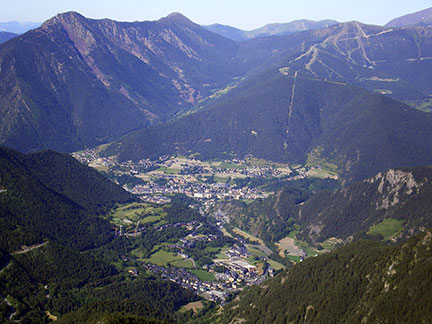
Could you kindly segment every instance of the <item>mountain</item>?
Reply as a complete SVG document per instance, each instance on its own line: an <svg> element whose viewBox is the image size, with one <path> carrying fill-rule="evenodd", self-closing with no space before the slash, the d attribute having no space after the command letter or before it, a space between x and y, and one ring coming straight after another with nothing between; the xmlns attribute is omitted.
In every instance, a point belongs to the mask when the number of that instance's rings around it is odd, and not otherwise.
<svg viewBox="0 0 432 324"><path fill-rule="evenodd" d="M269 24L255 30L247 32L247 36L249 39L258 37L273 36L280 36L302 31L311 30L329 27L338 24L338 22L333 20L327 20L315 21L303 19L304 20L297 20L287 23L279 23Z"/></svg>
<svg viewBox="0 0 432 324"><path fill-rule="evenodd" d="M41 26L41 22L24 22L11 21L7 22L0 22L0 31L1 31L18 34L22 34L32 29L33 29L37 28Z"/></svg>
<svg viewBox="0 0 432 324"><path fill-rule="evenodd" d="M362 179L393 167L404 165L422 165L431 163L432 141L430 127L432 115L419 111L386 97L371 93L363 89L345 84L296 76L292 77L278 70L271 70L254 78L249 79L212 104L212 106L169 123L131 133L110 145L104 147L103 155L116 155L122 160L138 160L144 158L155 158L167 154L192 154L201 159L240 157L250 154L260 158L289 163L304 163L311 154L317 155L323 161L330 161L337 165L339 177L348 182Z"/></svg>
<svg viewBox="0 0 432 324"><path fill-rule="evenodd" d="M432 31L428 28L390 29L386 27L369 26L354 22L341 24L318 30L311 30L284 36L262 37L239 43L232 41L208 31L177 13L153 22L122 23L109 20L91 20L74 12L57 15L38 28L0 45L0 144L27 152L45 148L68 152L113 141L132 131L167 121L186 113L195 106L203 107L213 103L209 98L225 97L224 92L238 85L240 76L246 78L246 84L265 71L276 67L289 76L299 75L306 78L346 82L399 99L426 100L431 92L430 64Z"/></svg>
<svg viewBox="0 0 432 324"><path fill-rule="evenodd" d="M395 28L366 25L356 22L349 22L324 29L302 33L296 39L290 52L285 53L277 64L289 74L302 73L310 77L345 82L358 85L372 91L387 95L400 100L424 99L429 97L432 92L429 72L432 67L431 55L432 51L432 28L425 27L409 28Z"/></svg>
<svg viewBox="0 0 432 324"><path fill-rule="evenodd" d="M176 284L160 280L143 272L138 278L132 277L123 268L125 248L131 242L128 238L115 236L113 226L103 217L117 204L137 201L134 197L96 171L80 163L70 156L50 151L25 154L0 146L0 322L47 323L57 317L61 323L94 323L104 319L106 323L125 323L128 319L137 323L172 323L179 307L199 298L193 293L185 290ZM138 267L129 261L128 265Z"/></svg>
<svg viewBox="0 0 432 324"><path fill-rule="evenodd" d="M242 41L259 37L288 35L289 34L301 31L325 28L339 23L333 20L325 20L317 21L307 20L303 20L297 20L287 23L279 23L269 24L257 29L246 31L235 28L227 25L215 24L203 27L213 32L235 41Z"/></svg>
<svg viewBox="0 0 432 324"><path fill-rule="evenodd" d="M394 19L387 23L386 26L391 27L397 27L420 26L431 26L432 24L432 7L427 9L426 9L400 17Z"/></svg>
<svg viewBox="0 0 432 324"><path fill-rule="evenodd" d="M299 208L307 201L319 192L336 188L339 186L336 180L312 178L305 178L303 179L284 181L277 179L277 185L282 188L268 188L268 190L274 189L275 193L266 199L259 199L246 203L240 200L222 201L218 202L212 213L216 216L224 216L230 226L237 227L261 239L269 246L287 237L290 233L299 229ZM265 185L261 189L266 189Z"/></svg>
<svg viewBox="0 0 432 324"><path fill-rule="evenodd" d="M0 44L5 42L19 35L16 35L18 34L6 32L0 31Z"/></svg>
<svg viewBox="0 0 432 324"><path fill-rule="evenodd" d="M219 323L357 323L427 323L432 321L432 314L429 306L432 301L432 295L430 290L432 265L431 261L432 231L427 231L402 245L390 246L373 242L359 242L349 245L331 253L308 259L259 286L252 287L242 293L233 301L225 306ZM215 320L215 316L208 321Z"/></svg>
<svg viewBox="0 0 432 324"><path fill-rule="evenodd" d="M0 46L0 121L0 143L26 152L46 148L67 152L112 140L126 133L170 118L180 110L186 110L194 105L196 101L211 94L211 89L223 87L238 73L229 64L238 47L236 43L208 31L179 14L174 14L153 22L122 23L109 20L92 20L70 11L46 21L40 28L28 32Z"/></svg>
<svg viewBox="0 0 432 324"><path fill-rule="evenodd" d="M20 245L31 245L48 239L80 249L86 249L108 241L113 235L110 224L97 216L112 208L114 204L136 200L121 188L105 178L96 171L83 165L70 156L60 154L52 151L48 151L26 155L6 148L0 148L0 185L3 190L0 194L1 218L1 234L0 249L10 252L19 249Z"/></svg>
<svg viewBox="0 0 432 324"><path fill-rule="evenodd" d="M201 26L204 28L210 31L237 42L242 41L248 39L246 31L227 25L217 24L211 24L213 25Z"/></svg>
<svg viewBox="0 0 432 324"><path fill-rule="evenodd" d="M333 192L322 192L315 195L303 205L300 209L297 221L302 225L302 232L299 237L316 244L332 237L336 237L344 241L375 235L382 239L397 239L409 237L422 229L432 227L432 218L430 202L432 195L432 187L430 183L432 176L432 167L418 167L416 168L399 168L380 173L375 176Z"/></svg>
<svg viewBox="0 0 432 324"><path fill-rule="evenodd" d="M375 240L394 241L405 240L427 228L432 228L432 218L430 202L432 195L432 188L429 184L432 179L432 167L417 167L392 169L380 173L375 176L339 189L334 189L334 183L316 179L306 179L284 182L281 190L276 190L275 194L266 199L255 201L249 204L239 201L219 202L214 213L221 215L225 215L231 225L238 227L260 238L270 245L288 236L291 232L295 232L297 239L305 241L318 248L324 247L327 240L343 243L366 238Z"/></svg>
<svg viewBox="0 0 432 324"><path fill-rule="evenodd" d="M355 22L350 22L318 30L301 32L286 36L258 38L241 43L233 61L239 66L246 66L249 71L244 79L204 102L198 112L169 123L132 133L105 148L104 155L117 155L122 160L138 160L145 157L155 158L165 154L190 154L199 153L198 158L223 158L250 154L267 159L292 163L304 163L311 154L319 153L321 159L332 162L338 166L338 173L345 182L360 180L382 171L401 166L430 164L430 115L422 113L389 98L408 99L427 99L432 92L430 74L432 60L427 59L432 53L432 29L427 27L407 28L400 29L365 25Z"/></svg>

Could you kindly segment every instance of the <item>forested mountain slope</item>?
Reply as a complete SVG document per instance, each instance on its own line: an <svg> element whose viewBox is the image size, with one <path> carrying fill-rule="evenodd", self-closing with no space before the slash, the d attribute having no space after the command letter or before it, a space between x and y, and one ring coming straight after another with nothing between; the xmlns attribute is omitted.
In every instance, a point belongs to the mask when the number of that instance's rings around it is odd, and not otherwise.
<svg viewBox="0 0 432 324"><path fill-rule="evenodd" d="M217 100L211 107L169 123L135 132L106 147L103 154L110 155L118 155L121 160L148 158L156 158L165 154L187 154L198 153L197 157L201 159L222 158L251 154L260 158L291 163L303 163L314 149L320 151L321 158L335 163L338 167L338 174L346 181L353 181L362 179L393 167L404 165L422 165L432 163L432 135L430 131L431 115L411 108L394 100L345 84L307 78L302 76L291 76L277 70L271 70L247 80L240 86Z"/></svg>
<svg viewBox="0 0 432 324"><path fill-rule="evenodd" d="M331 237L337 237L344 240L355 239L366 236L372 227L388 219L400 221L400 232L396 228L394 238L407 237L423 229L432 227L431 203L432 191L431 181L432 177L432 167L419 167L417 168L403 168L393 169L336 191L319 193L306 202L300 209L298 220L303 226L301 237L312 242L321 242Z"/></svg>
<svg viewBox="0 0 432 324"><path fill-rule="evenodd" d="M0 185L3 189L0 194L1 230L1 249L10 252L17 250L24 244L30 246L48 239L80 249L84 249L97 246L108 241L113 235L110 224L98 217L102 212L106 212L116 204L136 200L132 196L121 188L105 178L96 171L82 165L72 157L49 151L27 155L5 148L0 148Z"/></svg>
<svg viewBox="0 0 432 324"><path fill-rule="evenodd" d="M150 323L169 323L175 320L174 314L180 306L197 299L196 295L173 283L163 281L143 273L137 278L133 277L115 267L112 260L120 262L129 239L115 236L113 225L102 217L116 204L136 201L134 197L92 169L81 164L70 156L48 151L26 155L6 148L0 148L0 323L13 323L17 321L24 323L49 323L54 316L64 323L94 323L104 319L110 324L127 319Z"/></svg>
<svg viewBox="0 0 432 324"><path fill-rule="evenodd" d="M364 241L351 244L328 254L308 259L259 286L255 286L244 292L225 308L221 323L232 323L237 322L258 324L263 323L413 323L427 323L432 321L432 314L429 306L432 300L430 288L432 265L431 261L432 233L428 231L402 245L392 246Z"/></svg>
<svg viewBox="0 0 432 324"><path fill-rule="evenodd" d="M179 14L174 14L154 22L123 23L110 20L92 20L73 12L58 15L47 21L39 28L28 32L0 47L0 143L24 151L32 151L47 148L63 151L71 151L112 140L132 130L165 120L180 110L190 108L197 100L210 94L210 90L226 86L237 73L229 64L238 47L236 43L208 31Z"/></svg>

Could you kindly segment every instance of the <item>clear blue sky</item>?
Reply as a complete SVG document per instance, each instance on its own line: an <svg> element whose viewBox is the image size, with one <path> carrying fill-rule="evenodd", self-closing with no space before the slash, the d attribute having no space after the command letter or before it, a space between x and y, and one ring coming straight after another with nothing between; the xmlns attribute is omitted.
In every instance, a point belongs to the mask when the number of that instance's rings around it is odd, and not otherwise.
<svg viewBox="0 0 432 324"><path fill-rule="evenodd" d="M289 0L0 0L0 22L11 21L25 21L42 22L61 12L76 11L90 18L107 18L124 21L134 21L155 20L165 16L172 12L180 12L195 22L201 24L221 23L248 30L259 27L271 22L287 22L298 19L309 19L313 20L330 19L345 21L357 20L365 23L381 25L396 17L431 7L431 0Z"/></svg>

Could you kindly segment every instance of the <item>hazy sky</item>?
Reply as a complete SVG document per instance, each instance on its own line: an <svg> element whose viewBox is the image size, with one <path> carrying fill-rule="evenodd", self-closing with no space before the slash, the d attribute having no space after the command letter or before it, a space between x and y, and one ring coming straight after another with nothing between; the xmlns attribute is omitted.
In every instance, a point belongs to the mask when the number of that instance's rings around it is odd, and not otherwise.
<svg viewBox="0 0 432 324"><path fill-rule="evenodd" d="M259 27L271 22L287 22L298 19L309 19L313 20L330 19L345 21L357 20L365 23L381 25L398 16L428 8L432 5L430 0L288 0L0 0L0 22L11 21L11 20L41 22L46 20L60 12L76 11L90 18L107 18L124 21L134 21L155 20L165 16L172 12L180 12L195 22L201 24L221 23L248 30Z"/></svg>

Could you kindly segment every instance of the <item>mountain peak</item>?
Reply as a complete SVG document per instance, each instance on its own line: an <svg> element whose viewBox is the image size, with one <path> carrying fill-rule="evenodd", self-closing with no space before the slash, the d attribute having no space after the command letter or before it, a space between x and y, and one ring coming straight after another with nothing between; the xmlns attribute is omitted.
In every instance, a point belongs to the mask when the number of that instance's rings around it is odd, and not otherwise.
<svg viewBox="0 0 432 324"><path fill-rule="evenodd" d="M42 26L45 26L55 24L55 23L68 21L69 22L73 20L79 20L86 19L86 18L77 12L73 11L69 11L69 12L60 13L51 18L44 22Z"/></svg>
<svg viewBox="0 0 432 324"><path fill-rule="evenodd" d="M159 21L163 21L176 23L187 24L193 24L193 22L182 14L178 12L174 12L165 17L160 19Z"/></svg>

